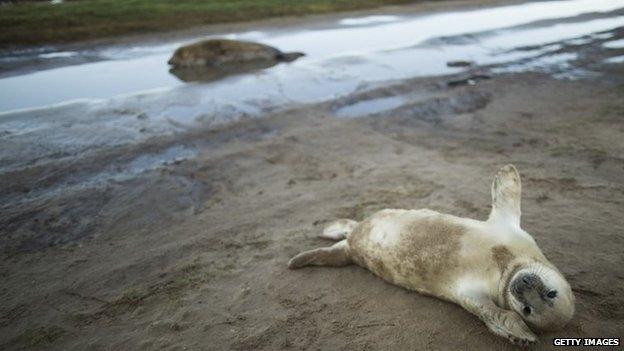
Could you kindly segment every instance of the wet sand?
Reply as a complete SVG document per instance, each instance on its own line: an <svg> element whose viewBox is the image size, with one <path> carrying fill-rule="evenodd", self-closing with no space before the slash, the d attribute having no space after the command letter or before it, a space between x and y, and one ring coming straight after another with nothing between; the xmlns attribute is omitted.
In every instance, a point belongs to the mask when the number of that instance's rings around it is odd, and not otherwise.
<svg viewBox="0 0 624 351"><path fill-rule="evenodd" d="M303 250L331 244L316 237L326 222L336 218L361 219L381 208L425 208L482 219L488 216L490 201L489 187L494 172L507 162L517 165L523 180L523 228L533 235L547 257L566 275L577 297L577 315L564 331L542 334L536 349L551 349L553 337L620 337L624 327L624 244L622 211L624 207L624 67L602 63L605 53L597 43L561 48L581 54L563 73L584 69L592 72L574 80L556 79L545 73L502 73L472 85L449 88L446 83L467 75L395 81L333 101L296 106L289 110L212 129L200 129L152 138L144 142L82 152L79 157L62 157L1 174L3 207L0 212L1 265L0 345L3 349L90 350L151 349L186 350L294 350L465 349L496 350L515 349L503 339L495 336L476 318L454 305L387 284L360 267L286 269L288 258ZM372 116L345 117L345 106L393 96L409 96L409 100L388 102ZM624 36L621 30L614 32L614 39Z"/></svg>

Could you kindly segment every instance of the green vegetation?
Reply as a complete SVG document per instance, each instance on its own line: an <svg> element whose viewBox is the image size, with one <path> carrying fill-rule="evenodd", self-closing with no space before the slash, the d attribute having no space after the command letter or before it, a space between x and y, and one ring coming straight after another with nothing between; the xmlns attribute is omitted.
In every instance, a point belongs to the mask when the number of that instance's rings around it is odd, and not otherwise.
<svg viewBox="0 0 624 351"><path fill-rule="evenodd" d="M31 45L49 43L64 43L129 34L181 29L200 25L241 21L247 21L277 16L317 14L374 7L383 5L415 2L408 0L75 0L53 5L49 2L33 1L0 2L0 48L15 45Z"/></svg>

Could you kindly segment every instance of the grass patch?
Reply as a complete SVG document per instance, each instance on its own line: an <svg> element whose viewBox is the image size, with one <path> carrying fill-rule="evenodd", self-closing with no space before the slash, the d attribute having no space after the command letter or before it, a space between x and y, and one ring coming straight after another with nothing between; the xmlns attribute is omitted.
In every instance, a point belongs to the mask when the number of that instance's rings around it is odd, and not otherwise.
<svg viewBox="0 0 624 351"><path fill-rule="evenodd" d="M318 14L376 7L384 5L417 2L413 0L221 0L75 0L53 5L49 2L37 1L19 1L0 4L0 47L20 45L32 45L48 43L65 43L130 34L173 30L208 24L247 21L280 16Z"/></svg>

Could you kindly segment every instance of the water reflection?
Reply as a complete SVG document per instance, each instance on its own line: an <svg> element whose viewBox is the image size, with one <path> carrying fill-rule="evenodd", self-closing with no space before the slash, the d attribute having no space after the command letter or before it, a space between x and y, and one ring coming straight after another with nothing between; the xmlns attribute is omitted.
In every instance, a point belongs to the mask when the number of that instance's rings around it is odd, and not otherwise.
<svg viewBox="0 0 624 351"><path fill-rule="evenodd" d="M231 76L252 73L274 66L280 62L275 61L257 61L238 64L228 64L216 66L205 66L183 67L174 67L169 70L170 73L179 79L184 82L210 82L221 79L227 76Z"/></svg>

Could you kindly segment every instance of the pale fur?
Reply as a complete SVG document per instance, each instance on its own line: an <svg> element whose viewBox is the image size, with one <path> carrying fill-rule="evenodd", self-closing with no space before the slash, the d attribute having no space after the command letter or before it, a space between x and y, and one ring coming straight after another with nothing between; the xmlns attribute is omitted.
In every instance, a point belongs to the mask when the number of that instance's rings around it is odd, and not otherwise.
<svg viewBox="0 0 624 351"><path fill-rule="evenodd" d="M443 214L428 209L416 210L387 209L378 212L356 225L351 221L334 222L327 227L323 237L343 240L334 246L305 252L298 255L289 262L289 267L294 269L308 265L343 266L353 262L368 269L383 279L405 288L441 298L458 304L477 316L496 334L507 338L514 343L525 344L536 341L536 337L526 324L539 329L559 328L571 318L574 311L574 299L569 285L561 274L544 256L533 238L520 227L520 202L521 190L520 177L514 166L508 164L498 172L492 186L493 205L491 214L487 222ZM545 287L558 290L559 296L542 309L541 315L522 315L523 306L510 291L510 283L525 273L537 274Z"/></svg>
<svg viewBox="0 0 624 351"><path fill-rule="evenodd" d="M339 219L341 220L334 221L326 225L322 233L319 237L332 240L341 240L346 238L349 233L351 233L358 224L358 222L352 220L346 219Z"/></svg>

